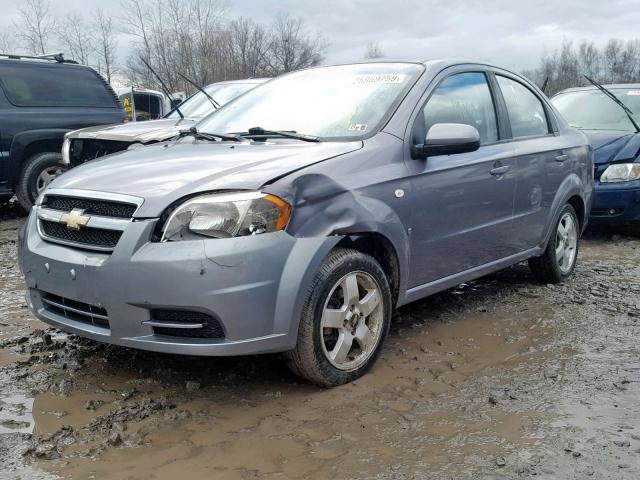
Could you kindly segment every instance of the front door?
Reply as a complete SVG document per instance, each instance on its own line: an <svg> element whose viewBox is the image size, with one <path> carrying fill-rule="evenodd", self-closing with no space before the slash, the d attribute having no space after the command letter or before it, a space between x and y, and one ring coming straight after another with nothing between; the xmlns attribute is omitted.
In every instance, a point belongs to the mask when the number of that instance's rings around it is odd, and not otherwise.
<svg viewBox="0 0 640 480"><path fill-rule="evenodd" d="M476 152L429 157L425 160L413 159L410 167L415 174L411 177L414 210L411 239L411 286L416 287L515 254L516 250L512 243L513 211L517 172L512 146L501 142L495 105L486 74L482 72L461 72L445 78L436 88L417 117L414 132L424 140L424 133L435 123L464 123L475 127L480 134L481 146Z"/></svg>

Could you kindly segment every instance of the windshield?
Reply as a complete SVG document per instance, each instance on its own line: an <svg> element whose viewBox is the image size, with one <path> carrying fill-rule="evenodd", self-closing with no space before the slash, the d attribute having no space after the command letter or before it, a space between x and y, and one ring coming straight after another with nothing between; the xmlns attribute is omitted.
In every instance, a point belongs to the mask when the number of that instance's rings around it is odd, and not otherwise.
<svg viewBox="0 0 640 480"><path fill-rule="evenodd" d="M636 130L623 109L599 90L594 89L561 93L552 99L553 104L568 122L572 126L583 129L600 130L634 131ZM619 99L633 112L633 116L637 123L640 122L640 88L606 88Z"/></svg>
<svg viewBox="0 0 640 480"><path fill-rule="evenodd" d="M199 124L199 130L211 133L241 133L255 127L321 137L325 139L350 139L375 133L383 120L423 70L423 65L401 63L371 63L317 68L291 73L271 81L249 92L241 98L225 107Z"/></svg>
<svg viewBox="0 0 640 480"><path fill-rule="evenodd" d="M204 90L221 106L229 102L257 85L256 83L234 83L230 84L214 84L204 87ZM201 91L197 91L194 95L191 96L178 106L183 115L188 118L199 118L207 116L215 110L210 100ZM174 110L165 116L165 118L180 118L178 112Z"/></svg>

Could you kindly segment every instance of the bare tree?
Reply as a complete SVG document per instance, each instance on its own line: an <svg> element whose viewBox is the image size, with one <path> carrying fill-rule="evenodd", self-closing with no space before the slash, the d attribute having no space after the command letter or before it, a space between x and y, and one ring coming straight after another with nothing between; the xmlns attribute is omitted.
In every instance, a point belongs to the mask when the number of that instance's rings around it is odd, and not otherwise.
<svg viewBox="0 0 640 480"><path fill-rule="evenodd" d="M9 28L4 29L4 26L3 29L0 33L0 53L12 53L14 49L15 45L14 40L13 42L13 37L10 33Z"/></svg>
<svg viewBox="0 0 640 480"><path fill-rule="evenodd" d="M613 82L619 75L622 58L623 42L618 39L610 39L605 46L603 53L603 66L604 70L603 75L606 82Z"/></svg>
<svg viewBox="0 0 640 480"><path fill-rule="evenodd" d="M19 7L19 21L14 23L17 30L25 45L25 49L30 53L35 54L45 54L48 45L55 32L55 20L50 14L50 3L46 0L25 0L23 4Z"/></svg>
<svg viewBox="0 0 640 480"><path fill-rule="evenodd" d="M123 5L130 13L125 25L126 32L137 37L133 52L126 64L127 73L134 83L142 83L146 85L157 85L157 82L139 59L142 58L156 69L170 89L191 90L191 86L183 81L178 72L188 75L196 81L204 84L224 77L224 59L221 54L225 48L221 38L221 26L226 7L218 0L159 0L150 4L143 0L124 0Z"/></svg>
<svg viewBox="0 0 640 480"><path fill-rule="evenodd" d="M592 78L598 77L600 75L602 67L602 58L600 53L595 45L592 41L583 41L579 44L578 51L578 56L580 68L583 75L587 75Z"/></svg>
<svg viewBox="0 0 640 480"><path fill-rule="evenodd" d="M228 43L228 48L231 55L231 64L235 67L234 76L239 77L256 77L264 75L267 66L266 59L269 49L269 34L263 26L243 18L239 18L231 22L227 33L225 36Z"/></svg>
<svg viewBox="0 0 640 480"><path fill-rule="evenodd" d="M580 69L577 55L574 49L571 41L564 40L557 58L556 71L554 86L557 90L560 90L578 85L582 82L582 77L579 72Z"/></svg>
<svg viewBox="0 0 640 480"><path fill-rule="evenodd" d="M151 59L151 46L149 40L151 33L149 23L149 15L146 2L143 0L122 0L122 9L128 14L123 16L123 25L122 29L124 32L138 38L134 45L134 52L127 62L127 73L132 82L137 83L143 83L147 85L152 85L156 83L152 76L141 64L137 57L141 57L148 61Z"/></svg>
<svg viewBox="0 0 640 480"><path fill-rule="evenodd" d="M93 33L81 15L77 13L71 13L64 18L58 25L56 29L59 42L65 47L65 54L82 64L89 64L90 58L94 50Z"/></svg>
<svg viewBox="0 0 640 480"><path fill-rule="evenodd" d="M571 42L565 40L560 48L552 53L544 53L536 70L522 72L540 86L548 78L548 86L545 93L552 95L565 88L589 84L583 76L587 75L600 83L631 83L640 82L640 39L635 39L624 41L612 37L602 48L598 48L593 42L582 40L576 49Z"/></svg>
<svg viewBox="0 0 640 480"><path fill-rule="evenodd" d="M96 54L98 58L97 66L98 72L102 74L106 79L109 84L115 69L116 58L115 53L117 41L112 17L106 15L101 8L96 11L94 27L96 48Z"/></svg>
<svg viewBox="0 0 640 480"><path fill-rule="evenodd" d="M318 35L310 35L306 30L304 22L299 18L294 18L287 15L278 15L273 23L270 43L269 68L271 74L275 75L299 69L317 65L322 61L326 46L324 40Z"/></svg>
<svg viewBox="0 0 640 480"><path fill-rule="evenodd" d="M132 55L127 59L125 71L134 84L157 87L158 83L140 60L142 58L153 67L172 91L179 90L192 91L193 87L182 78L180 74L185 75L202 85L224 80L273 75L318 64L326 47L321 37L308 31L303 20L286 16L278 16L271 25L267 27L247 19L239 18L228 21L225 0L123 0L123 6L128 12L125 22L125 31L136 38Z"/></svg>
<svg viewBox="0 0 640 480"><path fill-rule="evenodd" d="M636 39L637 40L630 40L626 42L620 58L620 62L615 81L622 83L629 83L633 82L637 79L640 72L640 41Z"/></svg>
<svg viewBox="0 0 640 480"><path fill-rule="evenodd" d="M371 41L367 44L364 55L363 59L371 59L380 58L384 57L384 53L382 48L378 42Z"/></svg>

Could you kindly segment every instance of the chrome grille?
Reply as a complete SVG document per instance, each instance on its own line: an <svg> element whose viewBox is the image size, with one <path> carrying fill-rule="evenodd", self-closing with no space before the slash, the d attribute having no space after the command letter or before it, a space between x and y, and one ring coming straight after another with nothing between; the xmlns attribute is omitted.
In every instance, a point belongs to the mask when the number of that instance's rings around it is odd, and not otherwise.
<svg viewBox="0 0 640 480"><path fill-rule="evenodd" d="M89 192L79 190L50 189L41 203L37 208L38 228L41 237L47 241L75 247L85 249L109 252L115 248L134 214L142 202L140 198L122 195L106 193L99 193L98 198L81 196Z"/></svg>
<svg viewBox="0 0 640 480"><path fill-rule="evenodd" d="M64 317L71 320L103 328L109 328L109 323L107 311L101 307L69 299L49 293L40 291L40 295L45 310Z"/></svg>
<svg viewBox="0 0 640 480"><path fill-rule="evenodd" d="M74 209L82 209L86 215L94 215L108 217L130 219L133 215L137 208L137 205L128 203L96 199L57 195L47 195L47 196L42 206L49 209L68 212Z"/></svg>

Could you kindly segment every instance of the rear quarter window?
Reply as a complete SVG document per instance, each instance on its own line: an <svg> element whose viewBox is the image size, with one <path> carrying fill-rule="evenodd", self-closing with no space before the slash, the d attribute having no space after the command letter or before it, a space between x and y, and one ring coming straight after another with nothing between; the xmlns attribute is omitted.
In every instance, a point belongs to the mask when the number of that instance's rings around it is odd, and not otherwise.
<svg viewBox="0 0 640 480"><path fill-rule="evenodd" d="M115 98L104 83L93 70L82 67L73 67L62 65L39 65L35 66L21 65L0 65L0 84L7 98L13 105L21 107L108 107L113 108L117 106Z"/></svg>

